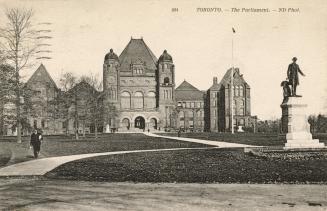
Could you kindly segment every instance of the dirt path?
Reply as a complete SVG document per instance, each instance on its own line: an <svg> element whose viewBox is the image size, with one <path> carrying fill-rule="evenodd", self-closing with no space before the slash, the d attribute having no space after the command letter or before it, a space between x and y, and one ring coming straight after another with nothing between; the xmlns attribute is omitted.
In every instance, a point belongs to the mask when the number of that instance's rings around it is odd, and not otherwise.
<svg viewBox="0 0 327 211"><path fill-rule="evenodd" d="M95 210L143 210L147 211L158 210L203 210L207 211L214 210L327 210L327 186L317 185L265 185L231 184L170 184L118 183L84 182L57 180L29 179L9 179L0 178L0 210L79 210L84 211Z"/></svg>

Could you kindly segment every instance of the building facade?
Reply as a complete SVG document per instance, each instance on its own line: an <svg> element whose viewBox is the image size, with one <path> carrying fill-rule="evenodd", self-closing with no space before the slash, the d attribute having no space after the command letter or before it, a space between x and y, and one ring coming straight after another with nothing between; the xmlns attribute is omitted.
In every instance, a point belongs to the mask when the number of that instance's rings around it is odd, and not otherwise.
<svg viewBox="0 0 327 211"><path fill-rule="evenodd" d="M63 132L59 129L61 125L61 119L55 118L56 112L56 106L54 100L58 95L60 91L50 75L42 63L29 79L26 84L24 90L31 92L30 97L25 98L25 101L29 100L24 104L30 104L29 111L27 114L27 118L30 126L33 128L38 128L43 130L45 134L54 134Z"/></svg>
<svg viewBox="0 0 327 211"><path fill-rule="evenodd" d="M93 133L96 127L98 132L110 132L114 131L125 132L150 131L174 131L178 130L191 131L227 132L231 130L230 95L233 90L234 126L236 130L241 126L249 131L256 131L256 117L251 115L251 104L250 87L243 77L238 68L234 69L233 76L234 86L230 86L232 69L228 70L219 83L217 77L213 77L213 85L206 91L199 90L185 80L175 89L175 66L171 55L166 50L157 58L146 44L143 39L131 39L119 56L112 49L104 56L103 71L103 91L99 92L86 82L82 81L66 92L60 91L42 63L25 85L36 93L31 99L34 109L30 111L28 118L32 128L41 128L45 134L76 133Z"/></svg>
<svg viewBox="0 0 327 211"><path fill-rule="evenodd" d="M189 83L185 81L175 89L175 67L172 58L165 49L158 60L142 39L132 39L118 57L112 49L105 57L103 67L104 97L105 95L104 103L108 109L104 112L107 116L104 123L107 132L113 128L123 131L148 130L169 130L181 129L189 131L204 131L223 132L231 130L230 97L230 81L231 69L227 71L222 80L218 83L216 76L213 81L213 85L205 92L199 90ZM245 81L238 68L234 68L234 82L233 91L234 127L241 126L245 128L251 127L255 128L256 121L256 117L251 116L250 93L250 87ZM114 116L111 111L114 110Z"/></svg>
<svg viewBox="0 0 327 211"><path fill-rule="evenodd" d="M104 123L106 131L117 130L121 131L154 130L166 130L173 127L173 122L171 119L175 106L175 69L172 58L165 49L159 59L155 56L142 39L131 39L128 44L122 52L119 57L112 50L105 56L103 68L104 100L106 117ZM116 113L111 113L112 109Z"/></svg>
<svg viewBox="0 0 327 211"><path fill-rule="evenodd" d="M205 93L199 90L185 80L176 88L176 104L177 102L176 111L176 126L181 129L185 131L195 131L200 132L204 131L205 119L204 120L205 114L204 110L205 104L205 97L206 97Z"/></svg>
<svg viewBox="0 0 327 211"><path fill-rule="evenodd" d="M232 69L229 69L225 74L221 81L218 84L216 76L214 77L212 85L207 92L207 130L215 132L226 132L231 131L231 90L233 93L233 124L235 131L240 131L244 130L238 127L246 128L248 132L249 131L256 132L257 116L251 116L251 104L250 87L241 74L239 68L234 68L233 75L233 87L231 87L231 75Z"/></svg>

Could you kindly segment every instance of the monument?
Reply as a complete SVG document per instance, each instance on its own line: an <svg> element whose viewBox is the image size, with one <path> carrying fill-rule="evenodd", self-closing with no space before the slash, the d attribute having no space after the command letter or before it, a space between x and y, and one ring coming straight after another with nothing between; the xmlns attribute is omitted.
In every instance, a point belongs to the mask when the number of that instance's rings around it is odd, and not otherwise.
<svg viewBox="0 0 327 211"><path fill-rule="evenodd" d="M284 81L280 84L283 88L283 94L284 98L281 105L282 111L282 132L286 134L286 139L287 141L283 149L304 148L323 148L325 143L320 143L318 139L312 139L312 135L310 132L310 126L308 122L307 115L307 104L303 103L302 97L296 94L296 88L299 84L299 80L298 76L299 72L302 76L306 76L300 69L298 64L296 64L297 59L295 56L293 59L293 63L289 65L287 73L287 81Z"/></svg>

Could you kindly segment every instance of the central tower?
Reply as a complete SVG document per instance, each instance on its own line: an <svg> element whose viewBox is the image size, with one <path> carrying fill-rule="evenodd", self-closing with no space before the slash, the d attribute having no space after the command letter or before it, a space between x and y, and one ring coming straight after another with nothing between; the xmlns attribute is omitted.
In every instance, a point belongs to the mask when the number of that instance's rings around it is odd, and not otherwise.
<svg viewBox="0 0 327 211"><path fill-rule="evenodd" d="M113 49L110 49L110 52L106 55L104 59L103 70L103 80L104 100L103 104L104 108L105 132L109 132L111 129L119 127L119 121L120 99L120 68L118 56L113 52Z"/></svg>
<svg viewBox="0 0 327 211"><path fill-rule="evenodd" d="M158 60L157 67L157 92L159 97L157 98L158 102L158 106L161 114L163 115L161 119L163 120L163 125L165 129L169 128L174 127L174 119L173 113L175 106L175 68L172 57L168 54L166 50L164 51Z"/></svg>

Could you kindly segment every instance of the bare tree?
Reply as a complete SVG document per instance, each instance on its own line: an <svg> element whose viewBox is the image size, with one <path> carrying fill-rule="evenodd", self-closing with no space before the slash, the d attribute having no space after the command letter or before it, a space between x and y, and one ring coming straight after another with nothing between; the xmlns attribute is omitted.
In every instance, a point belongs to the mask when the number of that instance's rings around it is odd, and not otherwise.
<svg viewBox="0 0 327 211"><path fill-rule="evenodd" d="M78 80L78 79L73 73L69 72L67 72L63 73L60 77L59 84L61 89L65 92L66 92L72 88L77 84Z"/></svg>
<svg viewBox="0 0 327 211"><path fill-rule="evenodd" d="M102 118L103 110L103 104L100 97L100 94L99 94L102 89L102 82L98 79L97 75L90 74L92 75L88 76L82 76L80 81L84 81L90 85L92 89L90 91L91 93L87 96L85 110L86 108L86 116L85 120L89 122L92 122L94 129L94 134L96 139L98 136L98 127L100 122Z"/></svg>
<svg viewBox="0 0 327 211"><path fill-rule="evenodd" d="M22 70L32 65L31 62L37 53L38 43L38 31L34 29L34 27L32 24L33 10L21 9L14 8L6 11L5 15L7 19L6 25L2 28L0 28L0 47L1 51L5 56L5 61L15 68L15 91L16 99L15 103L16 109L17 140L18 143L21 143L21 107L22 103L20 74Z"/></svg>
<svg viewBox="0 0 327 211"><path fill-rule="evenodd" d="M77 94L75 89L73 89L76 85L78 83L78 79L74 74L70 72L66 72L61 75L59 82L60 87L63 91L63 93L61 93L57 96L56 100L58 105L59 105L60 111L63 115L65 119L66 130L66 134L68 134L69 124L70 112L70 108L72 104L74 104L76 108L76 100ZM77 110L75 109L74 115L75 119L75 135L76 139L78 139L78 135L77 130L78 121L76 121L77 117Z"/></svg>

